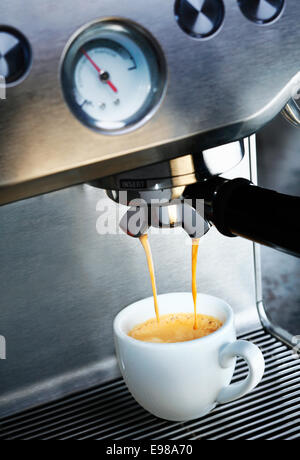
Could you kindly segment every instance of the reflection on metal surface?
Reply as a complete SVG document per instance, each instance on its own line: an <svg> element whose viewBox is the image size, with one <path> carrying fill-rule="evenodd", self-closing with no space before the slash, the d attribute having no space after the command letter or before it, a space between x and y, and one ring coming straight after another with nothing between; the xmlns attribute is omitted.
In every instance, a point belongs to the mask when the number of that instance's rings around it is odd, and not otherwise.
<svg viewBox="0 0 300 460"><path fill-rule="evenodd" d="M32 62L32 52L30 44L25 36L19 31L11 27L5 26L0 26L0 74L5 80L7 87L11 87L21 83L27 76L31 68Z"/></svg>
<svg viewBox="0 0 300 460"><path fill-rule="evenodd" d="M245 16L249 20L262 25L267 25L279 18L282 13L284 9L285 4L285 0L238 0L238 3L242 12Z"/></svg>
<svg viewBox="0 0 300 460"><path fill-rule="evenodd" d="M150 227L159 229L172 230L168 233L172 239L173 228L181 228L187 233L190 238L196 239L200 239L208 232L211 227L209 223L202 217L204 214L204 202L202 202L202 209L198 205L197 210L186 200L185 204L178 201L177 205L173 202L164 206L150 206L144 205L131 207L121 219L120 226L124 233L132 237L138 238L143 235L148 233Z"/></svg>
<svg viewBox="0 0 300 460"><path fill-rule="evenodd" d="M223 22L225 14L225 9L223 0L176 0L175 5L175 15L178 23L182 30L192 37L198 39L205 39L214 35L220 28Z"/></svg>
<svg viewBox="0 0 300 460"><path fill-rule="evenodd" d="M291 99L282 111L282 113L286 120L296 127L300 127L300 110L299 106L295 100Z"/></svg>
<svg viewBox="0 0 300 460"><path fill-rule="evenodd" d="M0 360L5 360L6 358L6 340L4 336L0 335Z"/></svg>
<svg viewBox="0 0 300 460"><path fill-rule="evenodd" d="M91 182L93 186L108 190L108 196L115 201L124 204L132 205L133 200L140 199L150 204L152 200L169 201L180 198L184 192L185 186L209 179L213 176L222 174L233 169L242 161L245 152L244 147L244 142L241 141L206 150L197 154L180 157L166 162L160 163L128 172ZM126 195L122 194L121 191L127 191Z"/></svg>

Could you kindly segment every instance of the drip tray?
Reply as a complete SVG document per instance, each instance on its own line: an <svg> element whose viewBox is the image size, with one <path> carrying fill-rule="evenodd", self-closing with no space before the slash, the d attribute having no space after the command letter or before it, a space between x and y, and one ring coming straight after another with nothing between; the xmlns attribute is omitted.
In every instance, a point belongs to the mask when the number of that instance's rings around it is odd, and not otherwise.
<svg viewBox="0 0 300 460"><path fill-rule="evenodd" d="M240 337L252 341L262 349L266 362L266 371L263 381L253 392L240 400L217 408L206 417L187 423L174 423L158 419L146 412L133 400L121 378L97 387L4 419L0 420L0 438L7 440L66 440L70 439L85 440L91 439L134 440L202 440L242 440L295 440L300 438L300 362L289 347L261 329ZM247 369L245 362L239 361L234 378L235 383L246 377Z"/></svg>

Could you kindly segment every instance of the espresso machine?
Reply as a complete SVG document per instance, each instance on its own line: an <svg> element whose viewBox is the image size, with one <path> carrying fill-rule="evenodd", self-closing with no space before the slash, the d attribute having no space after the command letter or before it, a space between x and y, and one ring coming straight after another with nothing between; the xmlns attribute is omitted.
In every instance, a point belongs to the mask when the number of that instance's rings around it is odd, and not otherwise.
<svg viewBox="0 0 300 460"><path fill-rule="evenodd" d="M297 128L300 124L299 94L300 85L299 0L173 0L123 1L63 0L53 7L50 1L28 0L25 10L22 0L2 0L0 35L0 181L0 249L2 264L0 279L0 439L299 439L299 341L294 335L269 319L262 288L261 244L286 253L291 257L300 256L299 198L258 187L256 135L280 113ZM137 236L149 232L155 262L159 293L190 291L190 238L200 238L198 290L224 299L234 308L238 335L261 346L266 362L266 375L258 388L241 400L216 409L212 414L190 423L172 423L157 419L138 406L128 392L117 368L112 337L112 321L120 309L151 294L147 269ZM239 360L233 381L237 382L247 375L247 366Z"/></svg>

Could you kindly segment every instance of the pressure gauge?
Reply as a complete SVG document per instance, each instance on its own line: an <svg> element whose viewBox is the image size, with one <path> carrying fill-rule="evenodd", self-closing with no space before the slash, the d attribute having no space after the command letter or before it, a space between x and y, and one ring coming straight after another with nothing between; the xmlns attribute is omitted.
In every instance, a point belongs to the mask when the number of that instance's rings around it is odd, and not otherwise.
<svg viewBox="0 0 300 460"><path fill-rule="evenodd" d="M63 56L61 68L61 78L63 93L68 106L76 117L87 126L105 134L120 134L137 128L148 121L157 110L165 94L167 77L166 64L161 48L153 37L137 24L123 20L112 20L108 19L95 22L83 28L69 42Z"/></svg>

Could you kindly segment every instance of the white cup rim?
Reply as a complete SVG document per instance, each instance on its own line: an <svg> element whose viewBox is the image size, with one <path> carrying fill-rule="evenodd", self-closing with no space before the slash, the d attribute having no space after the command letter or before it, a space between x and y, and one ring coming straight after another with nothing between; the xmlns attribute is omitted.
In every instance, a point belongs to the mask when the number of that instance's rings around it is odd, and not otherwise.
<svg viewBox="0 0 300 460"><path fill-rule="evenodd" d="M122 328L122 323L127 315L147 301L154 298L150 297L141 300L130 305L121 310L116 317L113 324L113 328L115 336L132 344L139 347L151 348L156 350L160 348L164 350L181 347L185 347L187 348L204 342L208 344L227 332L234 324L234 314L231 306L224 300L214 296L199 293L197 297L197 301L205 301L205 299L209 299L211 301L217 302L219 306L222 306L227 318L220 329L207 336L185 342L167 343L157 343L140 341L128 335ZM167 296L187 295L192 296L192 293L181 292L179 293L173 293L163 294L158 296L158 301Z"/></svg>

